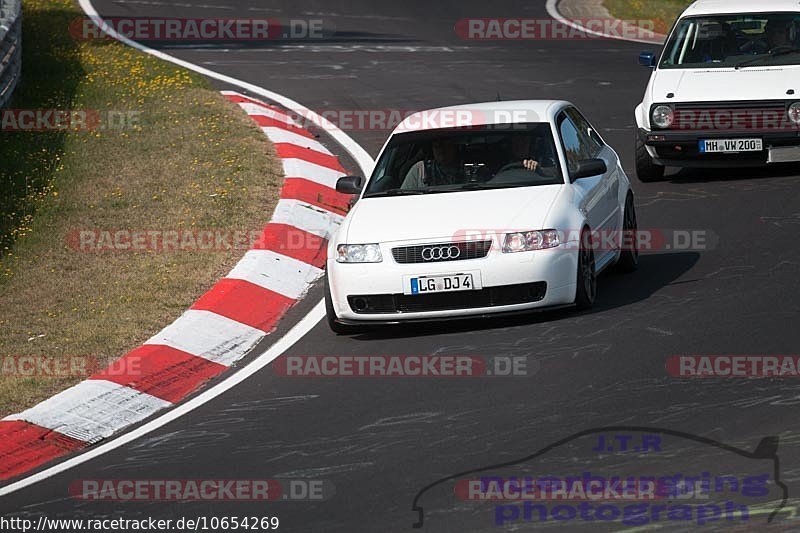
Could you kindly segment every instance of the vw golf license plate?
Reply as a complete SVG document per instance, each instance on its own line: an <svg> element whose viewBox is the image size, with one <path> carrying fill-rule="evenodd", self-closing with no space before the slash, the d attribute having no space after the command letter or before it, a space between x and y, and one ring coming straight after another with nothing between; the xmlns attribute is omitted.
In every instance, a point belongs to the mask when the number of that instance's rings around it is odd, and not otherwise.
<svg viewBox="0 0 800 533"><path fill-rule="evenodd" d="M428 276L409 276L404 278L404 294L409 295L477 290L481 288L479 275L477 278L477 287L475 278L472 273L461 273L459 274Z"/></svg>
<svg viewBox="0 0 800 533"><path fill-rule="evenodd" d="M701 153L728 153L755 152L763 150L763 140L759 138L750 138L748 139L725 139L703 140L699 140L699 149Z"/></svg>

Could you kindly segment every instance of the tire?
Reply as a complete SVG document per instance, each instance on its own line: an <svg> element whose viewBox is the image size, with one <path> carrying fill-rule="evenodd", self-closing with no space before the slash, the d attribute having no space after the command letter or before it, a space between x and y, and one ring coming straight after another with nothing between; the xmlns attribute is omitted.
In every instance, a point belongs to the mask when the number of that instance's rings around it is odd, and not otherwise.
<svg viewBox="0 0 800 533"><path fill-rule="evenodd" d="M646 148L646 146L637 132L635 143L636 171L638 179L642 182L653 182L663 179L665 174L665 167L654 163Z"/></svg>
<svg viewBox="0 0 800 533"><path fill-rule="evenodd" d="M591 233L587 227L582 231L579 250L577 276L577 283L575 304L578 310L586 310L591 308L595 303L597 296L597 277L595 259L592 241Z"/></svg>
<svg viewBox="0 0 800 533"><path fill-rule="evenodd" d="M326 313L326 317L329 328L337 335L351 335L359 332L363 329L356 326L347 325L339 322L335 313L332 302L332 296L331 296L328 276L326 271L324 282L324 294Z"/></svg>
<svg viewBox="0 0 800 533"><path fill-rule="evenodd" d="M622 244L623 249L616 265L616 269L620 272L625 273L630 273L636 271L639 265L639 260L638 239L636 234L638 226L633 195L628 193L624 209L623 218Z"/></svg>

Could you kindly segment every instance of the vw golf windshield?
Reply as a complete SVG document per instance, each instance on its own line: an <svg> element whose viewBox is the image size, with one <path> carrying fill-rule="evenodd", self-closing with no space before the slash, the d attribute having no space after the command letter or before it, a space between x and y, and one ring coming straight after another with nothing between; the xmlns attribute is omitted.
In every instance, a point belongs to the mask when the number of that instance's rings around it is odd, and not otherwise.
<svg viewBox="0 0 800 533"><path fill-rule="evenodd" d="M795 65L800 64L800 14L787 13L706 16L685 18L678 23L667 44L659 66L663 69L694 68L728 68L733 67Z"/></svg>

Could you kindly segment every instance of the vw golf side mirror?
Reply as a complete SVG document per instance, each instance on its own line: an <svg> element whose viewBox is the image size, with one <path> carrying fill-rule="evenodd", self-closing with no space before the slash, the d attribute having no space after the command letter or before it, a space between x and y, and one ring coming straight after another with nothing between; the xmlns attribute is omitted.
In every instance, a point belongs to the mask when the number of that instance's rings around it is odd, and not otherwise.
<svg viewBox="0 0 800 533"><path fill-rule="evenodd" d="M656 57L655 53L649 51L645 51L640 53L639 58L639 65L650 68L656 68Z"/></svg>

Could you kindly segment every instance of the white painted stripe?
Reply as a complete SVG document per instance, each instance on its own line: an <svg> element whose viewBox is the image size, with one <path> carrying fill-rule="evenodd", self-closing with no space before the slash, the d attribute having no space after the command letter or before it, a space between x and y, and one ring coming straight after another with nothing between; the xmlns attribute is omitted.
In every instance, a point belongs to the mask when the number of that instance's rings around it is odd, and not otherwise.
<svg viewBox="0 0 800 533"><path fill-rule="evenodd" d="M175 321L145 343L151 345L166 345L220 364L228 366L245 356L267 333L209 311L189 309Z"/></svg>
<svg viewBox="0 0 800 533"><path fill-rule="evenodd" d="M318 141L288 130L276 127L262 127L261 129L273 143L287 143L296 145L305 148L309 148L316 151L330 155L334 155L323 145Z"/></svg>
<svg viewBox="0 0 800 533"><path fill-rule="evenodd" d="M345 173L306 161L294 158L288 158L282 160L285 177L301 177L328 187L335 189L336 183L338 179L346 175Z"/></svg>
<svg viewBox="0 0 800 533"><path fill-rule="evenodd" d="M119 384L103 380L87 380L54 396L19 414L9 416L4 420L23 420L58 432L73 438L90 443L109 437L117 431L146 418L161 409L171 406L169 402Z"/></svg>
<svg viewBox="0 0 800 533"><path fill-rule="evenodd" d="M255 104L245 102L241 102L237 104L250 116L265 116L296 127L301 127L299 123L290 116L284 112L272 109Z"/></svg>
<svg viewBox="0 0 800 533"><path fill-rule="evenodd" d="M310 285L324 274L322 270L296 259L285 256L270 250L251 250L245 254L244 258L237 264L227 277L247 281L295 300L302 298L306 293ZM303 242L298 242L298 246L304 246ZM286 244L292 246L291 242Z"/></svg>
<svg viewBox="0 0 800 533"><path fill-rule="evenodd" d="M317 206L293 199L280 199L270 222L290 225L328 240L337 232L344 217Z"/></svg>
<svg viewBox="0 0 800 533"><path fill-rule="evenodd" d="M195 410L235 387L267 366L284 353L309 332L325 315L324 301L320 301L303 319L264 353L243 368L211 388L149 422L110 441L89 449L78 455L18 481L0 488L0 497L13 493L106 454L155 431Z"/></svg>

